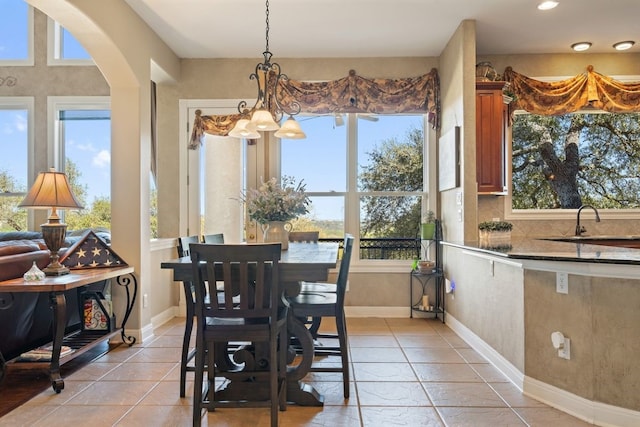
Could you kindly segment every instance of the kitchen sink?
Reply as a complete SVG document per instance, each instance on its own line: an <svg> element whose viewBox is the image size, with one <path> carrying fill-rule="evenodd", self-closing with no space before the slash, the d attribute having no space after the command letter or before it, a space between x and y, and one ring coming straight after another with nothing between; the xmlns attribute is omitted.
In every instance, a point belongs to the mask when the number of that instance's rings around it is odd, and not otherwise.
<svg viewBox="0 0 640 427"><path fill-rule="evenodd" d="M640 248L640 235L585 235L581 236L566 236L543 238L545 240L568 242L587 244L610 246L634 248Z"/></svg>

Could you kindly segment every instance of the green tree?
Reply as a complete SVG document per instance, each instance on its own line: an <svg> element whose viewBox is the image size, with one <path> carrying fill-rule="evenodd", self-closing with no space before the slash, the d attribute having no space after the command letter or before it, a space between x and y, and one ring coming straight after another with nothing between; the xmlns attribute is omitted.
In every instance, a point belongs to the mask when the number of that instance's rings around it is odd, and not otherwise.
<svg viewBox="0 0 640 427"><path fill-rule="evenodd" d="M367 166L362 167L359 178L361 190L369 192L380 191L405 191L409 192L422 191L423 187L423 158L424 130L414 128L407 131L405 138L401 141L394 138L382 141L380 145L375 147L374 151L367 153L370 161ZM372 236L379 237L401 237L416 236L421 220L421 205L419 196L367 196L362 199L365 216L362 220L362 232L364 237Z"/></svg>
<svg viewBox="0 0 640 427"><path fill-rule="evenodd" d="M558 116L517 115L512 129L513 143L512 161L513 209L551 209L558 208L575 209L584 204L591 204L599 208L634 208L640 206L640 159L637 155L640 151L640 114L587 114L577 113Z"/></svg>
<svg viewBox="0 0 640 427"><path fill-rule="evenodd" d="M22 200L24 196L14 196L0 195L0 231L21 231L27 228L27 209L16 207ZM5 171L0 171L0 192L5 193L15 193L27 191L20 187L15 178L11 176Z"/></svg>

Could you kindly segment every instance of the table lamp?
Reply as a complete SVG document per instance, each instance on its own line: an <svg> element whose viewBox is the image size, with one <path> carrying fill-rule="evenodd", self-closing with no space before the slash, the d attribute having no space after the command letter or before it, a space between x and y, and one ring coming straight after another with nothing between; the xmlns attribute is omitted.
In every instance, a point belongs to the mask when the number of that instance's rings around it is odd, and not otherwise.
<svg viewBox="0 0 640 427"><path fill-rule="evenodd" d="M43 270L47 276L58 276L70 273L69 269L59 262L59 250L64 243L67 225L61 222L57 212L57 208L74 209L83 209L72 193L66 175L51 168L49 172L40 172L29 192L18 206L39 209L52 209L47 223L41 225L42 234L46 245L50 252L50 264Z"/></svg>

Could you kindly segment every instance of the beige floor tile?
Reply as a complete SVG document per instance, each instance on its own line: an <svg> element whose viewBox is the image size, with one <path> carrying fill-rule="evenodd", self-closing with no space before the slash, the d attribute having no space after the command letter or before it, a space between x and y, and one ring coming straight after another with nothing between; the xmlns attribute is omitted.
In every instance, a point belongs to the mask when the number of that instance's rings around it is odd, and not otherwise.
<svg viewBox="0 0 640 427"><path fill-rule="evenodd" d="M424 335L423 334L409 335L401 335L397 336L397 340L401 347L406 348L451 348L451 346L446 340L436 333Z"/></svg>
<svg viewBox="0 0 640 427"><path fill-rule="evenodd" d="M58 405L62 405L67 402L79 393L83 391L93 384L93 381L78 381L65 379L64 384L64 389L61 393L57 393L50 387L26 403L25 406L32 406L45 405L49 406Z"/></svg>
<svg viewBox="0 0 640 427"><path fill-rule="evenodd" d="M126 361L143 349L138 345L130 347L123 344L119 346L100 357L97 361L101 363L121 363Z"/></svg>
<svg viewBox="0 0 640 427"><path fill-rule="evenodd" d="M465 364L420 364L416 363L411 365L420 381L429 382L483 382L483 380L475 371Z"/></svg>
<svg viewBox="0 0 640 427"><path fill-rule="evenodd" d="M39 419L47 417L56 410L59 406L35 405L22 405L4 416L0 418L0 427L32 427Z"/></svg>
<svg viewBox="0 0 640 427"><path fill-rule="evenodd" d="M132 406L136 404L150 391L154 388L157 382L149 381L105 381L94 383L68 401L65 406L74 405L125 405Z"/></svg>
<svg viewBox="0 0 640 427"><path fill-rule="evenodd" d="M509 382L509 379L500 371L491 364L481 363L483 364L470 364L469 366L474 370L487 382Z"/></svg>
<svg viewBox="0 0 640 427"><path fill-rule="evenodd" d="M442 337L454 348L470 348L469 344L465 341L457 336L445 335Z"/></svg>
<svg viewBox="0 0 640 427"><path fill-rule="evenodd" d="M161 427L171 427L192 426L192 410L191 406L174 406L168 405L166 406L156 406L151 409L149 406L138 406L134 408L129 412L115 425L119 427L144 427L148 426ZM202 426L206 426L208 422L204 421ZM209 425L218 425L211 422Z"/></svg>
<svg viewBox="0 0 640 427"><path fill-rule="evenodd" d="M350 353L352 362L401 362L406 363L407 359L400 348L374 348L360 347L358 348L351 348Z"/></svg>
<svg viewBox="0 0 640 427"><path fill-rule="evenodd" d="M128 362L139 363L169 362L173 362L174 363L180 361L181 355L181 348L155 348L144 348L129 359Z"/></svg>
<svg viewBox="0 0 640 427"><path fill-rule="evenodd" d="M430 407L363 407L361 410L363 423L364 427L396 426L417 427L436 427L444 425L435 409Z"/></svg>
<svg viewBox="0 0 640 427"><path fill-rule="evenodd" d="M355 335L348 337L349 345L352 350L359 347L377 347L399 348L400 346L397 339L394 336L390 335L381 336L377 335Z"/></svg>
<svg viewBox="0 0 640 427"><path fill-rule="evenodd" d="M357 406L357 399L355 383L350 381L350 388L349 386L350 398L348 399L344 399L343 381L336 382L322 381L306 381L306 383L310 385L319 393L323 396L325 406Z"/></svg>
<svg viewBox="0 0 640 427"><path fill-rule="evenodd" d="M192 404L193 388L193 382L188 382L186 388L185 397L181 398L179 395L179 381L162 381L157 384L149 393L145 395L139 405L181 406L187 406Z"/></svg>
<svg viewBox="0 0 640 427"><path fill-rule="evenodd" d="M163 347L161 348L173 347L182 348L183 340L183 335L163 335L158 337L142 344L142 346L146 348L153 347ZM190 345L193 347L195 343L195 338L191 340Z"/></svg>
<svg viewBox="0 0 640 427"><path fill-rule="evenodd" d="M514 408L513 410L519 414L531 427L545 427L550 426L577 427L590 426L591 424L553 408L549 407L543 408Z"/></svg>
<svg viewBox="0 0 640 427"><path fill-rule="evenodd" d="M417 407L424 406L432 406L430 401L420 383L416 382L356 382L356 386L359 402L361 406L392 406L396 407L409 406L413 406Z"/></svg>
<svg viewBox="0 0 640 427"><path fill-rule="evenodd" d="M484 427L494 427L498 426L503 427L527 426L510 408L487 408L443 407L437 407L438 411L448 427Z"/></svg>
<svg viewBox="0 0 640 427"><path fill-rule="evenodd" d="M175 365L175 363L158 362L159 363L137 363L131 362L129 363L125 363L106 374L102 379L102 381L159 381L165 377L172 369Z"/></svg>
<svg viewBox="0 0 640 427"><path fill-rule="evenodd" d="M402 363L389 362L385 363L353 363L353 376L355 381L372 381L376 382L397 381L418 381L418 380L410 364L408 363Z"/></svg>
<svg viewBox="0 0 640 427"><path fill-rule="evenodd" d="M502 400L498 394L485 383L433 383L425 382L423 384L433 404L438 407L442 406L487 407L507 407L506 403Z"/></svg>
<svg viewBox="0 0 640 427"><path fill-rule="evenodd" d="M279 413L280 427L322 426L333 427L360 427L361 423L358 408L354 406L326 406L322 408L312 407L288 407L287 411Z"/></svg>
<svg viewBox="0 0 640 427"><path fill-rule="evenodd" d="M111 371L121 365L121 363L101 362L102 359L98 359L101 361L96 361L86 365L77 371L66 377L65 378L65 384L68 380L79 381L94 381L98 380Z"/></svg>
<svg viewBox="0 0 640 427"><path fill-rule="evenodd" d="M513 383L498 382L500 383L491 383L489 384L507 403L510 407L548 407L543 403L524 395Z"/></svg>
<svg viewBox="0 0 640 427"><path fill-rule="evenodd" d="M108 406L102 405L98 406L86 405L84 406L68 406L60 407L46 418L42 418L33 424L34 427L69 427L70 425L98 427L111 427L130 409L125 406Z"/></svg>
<svg viewBox="0 0 640 427"><path fill-rule="evenodd" d="M477 352L471 348L457 348L456 350L464 360L468 363L489 363L486 359Z"/></svg>
<svg viewBox="0 0 640 427"><path fill-rule="evenodd" d="M412 363L465 363L464 359L452 348L407 348L404 350L408 360Z"/></svg>

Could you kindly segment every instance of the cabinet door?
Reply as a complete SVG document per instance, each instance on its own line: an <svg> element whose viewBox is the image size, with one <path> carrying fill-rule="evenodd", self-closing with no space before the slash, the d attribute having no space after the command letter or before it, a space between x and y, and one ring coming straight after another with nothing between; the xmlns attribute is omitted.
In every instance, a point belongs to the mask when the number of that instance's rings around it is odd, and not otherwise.
<svg viewBox="0 0 640 427"><path fill-rule="evenodd" d="M493 82L483 85L477 83L476 98L476 157L478 193L504 193L505 138L506 108L502 96L502 83L497 84Z"/></svg>

